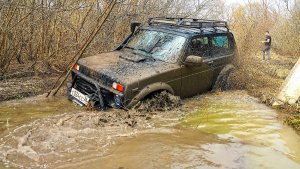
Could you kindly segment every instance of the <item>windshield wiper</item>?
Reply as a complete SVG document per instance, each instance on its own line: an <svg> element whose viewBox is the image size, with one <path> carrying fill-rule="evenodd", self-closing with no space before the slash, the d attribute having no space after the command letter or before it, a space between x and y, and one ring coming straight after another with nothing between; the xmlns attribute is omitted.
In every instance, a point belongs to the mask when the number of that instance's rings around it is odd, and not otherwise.
<svg viewBox="0 0 300 169"><path fill-rule="evenodd" d="M125 46L125 48L130 48L128 49L137 50L134 48L129 46Z"/></svg>
<svg viewBox="0 0 300 169"><path fill-rule="evenodd" d="M152 56L151 53L150 54L147 50L143 49L136 49L138 50L146 53L147 54L147 58L149 58L153 61L154 61L158 60Z"/></svg>
<svg viewBox="0 0 300 169"><path fill-rule="evenodd" d="M149 55L150 56L146 58L151 58L152 61L156 61L156 60L153 56Z"/></svg>
<svg viewBox="0 0 300 169"><path fill-rule="evenodd" d="M133 50L133 53L136 54L137 54L136 50L138 50L132 47L126 46L124 47L132 50Z"/></svg>
<svg viewBox="0 0 300 169"><path fill-rule="evenodd" d="M146 53L149 54L149 52L145 49L139 48L135 49Z"/></svg>
<svg viewBox="0 0 300 169"><path fill-rule="evenodd" d="M137 49L132 47L126 46L124 47L127 48L128 48L132 50L137 51L137 50L140 51L144 52L146 54L147 58L149 58L153 61L154 61L158 60L152 56L151 55L148 51L144 49L138 48ZM133 53L138 54L136 52Z"/></svg>

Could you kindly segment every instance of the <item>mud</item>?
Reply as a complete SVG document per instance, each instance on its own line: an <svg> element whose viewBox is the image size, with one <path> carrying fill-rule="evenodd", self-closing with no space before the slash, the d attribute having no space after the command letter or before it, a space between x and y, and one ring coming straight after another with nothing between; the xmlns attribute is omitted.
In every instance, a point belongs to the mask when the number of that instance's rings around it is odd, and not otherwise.
<svg viewBox="0 0 300 169"><path fill-rule="evenodd" d="M188 100L186 104L196 106L192 113L183 119L178 123L167 127L162 123L153 130L145 130L136 136L117 141L103 157L98 159L94 159L88 163L80 164L74 164L67 167L86 168L188 168L212 169L223 168L229 168L250 169L254 168L271 169L281 169L283 168L296 169L300 168L300 149L299 145L300 137L290 128L281 123L276 112L262 104L257 103L258 99L248 96L246 92L236 91L230 93L226 92L218 93L211 95L206 95Z"/></svg>
<svg viewBox="0 0 300 169"><path fill-rule="evenodd" d="M42 76L23 76L25 77L11 78L7 78L9 79L3 78L2 80L0 76L0 101L2 101L14 99L20 99L31 96L35 96L39 94L45 93L53 84L56 78L55 76L46 76L48 77Z"/></svg>
<svg viewBox="0 0 300 169"><path fill-rule="evenodd" d="M5 130L0 140L0 160L6 166L21 168L54 168L68 164L74 161L78 162L103 155L118 137L127 137L136 134L138 130L153 127L154 123L149 121L155 118L163 119L165 116L169 116L181 117L182 112L170 111L163 115L157 108L161 105L154 104L148 107L156 105L157 112L151 112L132 110L128 111L113 109L104 112L92 111L87 111L83 108L77 107L63 98L44 99L42 96L32 99L25 99L19 102L14 101L3 103L0 109L1 114L6 114L9 124L4 123L1 130ZM14 124L10 121L15 118L14 113L18 115L22 114L25 119ZM163 95L156 96L156 98L163 97L159 100L173 96L166 93ZM34 121L34 113L39 114ZM171 97L167 102L171 105ZM51 115L50 111L57 111ZM37 118L42 116L46 116L46 118ZM29 120L33 122L26 122ZM42 104L37 103L42 102Z"/></svg>
<svg viewBox="0 0 300 169"><path fill-rule="evenodd" d="M133 110L143 113L147 112L164 111L168 111L180 108L182 105L181 99L177 96L175 96L165 91L161 91L163 92L156 93L148 98L139 102L136 106L134 106Z"/></svg>
<svg viewBox="0 0 300 169"><path fill-rule="evenodd" d="M87 111L83 108L77 107L65 99L59 98L52 100L45 100L40 98L23 100L19 102L7 102L2 104L0 110L6 109L7 113L13 113L24 107L34 107L23 111L27 112L26 116L45 113L34 120L25 119L14 126L11 126L1 133L0 146L0 160L4 166L20 168L300 168L300 149L299 145L300 137L290 128L282 124L275 111L259 103L257 99L249 96L244 91L232 91L230 92L219 92L189 99L183 100L183 105L174 110L161 109L165 111L140 112L136 110L126 111L113 109L103 112ZM36 105L38 101L45 101L38 109ZM47 107L47 102L57 107ZM50 111L56 111L52 115ZM273 161L267 164L266 161Z"/></svg>
<svg viewBox="0 0 300 169"><path fill-rule="evenodd" d="M54 117L35 120L35 121L25 125L16 128L7 135L1 139L0 158L6 165L11 165L17 167L43 168L48 167L52 168L63 164L67 161L72 161L74 158L78 160L84 155L93 156L91 155L98 156L105 152L108 146L113 143L111 138L124 134L129 134L136 132L131 128L136 125L137 121L134 115L124 111L120 112L109 112L105 113L93 112L83 112L79 113L58 115Z"/></svg>

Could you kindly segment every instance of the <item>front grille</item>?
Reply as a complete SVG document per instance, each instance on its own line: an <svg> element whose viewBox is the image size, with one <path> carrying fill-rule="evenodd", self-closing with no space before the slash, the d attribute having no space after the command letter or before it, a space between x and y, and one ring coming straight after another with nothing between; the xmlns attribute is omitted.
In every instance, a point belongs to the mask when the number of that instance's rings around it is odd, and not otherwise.
<svg viewBox="0 0 300 169"><path fill-rule="evenodd" d="M76 81L74 85L75 88L84 94L88 95L93 94L97 92L97 89L95 85L85 80L84 79L77 76Z"/></svg>
<svg viewBox="0 0 300 169"><path fill-rule="evenodd" d="M100 100L99 96L97 92L97 88L94 84L89 82L84 79L77 76L75 80L75 82L73 87L82 93L89 96L90 97L92 97L93 101L97 102L95 103L98 104L99 104L99 100ZM101 94L101 95L103 99L104 104L109 105L111 105L114 101L114 94L111 92L103 88L100 88Z"/></svg>

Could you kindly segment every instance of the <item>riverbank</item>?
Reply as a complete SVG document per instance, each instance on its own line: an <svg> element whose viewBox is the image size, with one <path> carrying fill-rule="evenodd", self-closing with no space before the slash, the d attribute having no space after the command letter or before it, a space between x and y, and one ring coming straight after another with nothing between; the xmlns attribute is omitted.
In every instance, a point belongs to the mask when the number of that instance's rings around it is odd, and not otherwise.
<svg viewBox="0 0 300 169"><path fill-rule="evenodd" d="M246 57L239 58L239 60L236 64L237 69L236 70L232 77L232 90L240 89L248 91L249 94L255 97L260 99L261 102L269 106L271 106L280 90L280 88L292 68L299 58L292 56L282 56L272 52L272 58L270 62L262 61L261 53L256 53L258 54L253 54ZM300 131L300 105L298 100L298 104L292 105L284 105L274 108L282 112L280 118L283 118L285 122L291 126L298 131Z"/></svg>
<svg viewBox="0 0 300 169"><path fill-rule="evenodd" d="M3 101L17 99L22 99L22 98L34 96L42 94L50 90L55 81L57 77L58 76L40 75L28 75L30 76L16 77L12 78L8 78L0 80L0 102Z"/></svg>

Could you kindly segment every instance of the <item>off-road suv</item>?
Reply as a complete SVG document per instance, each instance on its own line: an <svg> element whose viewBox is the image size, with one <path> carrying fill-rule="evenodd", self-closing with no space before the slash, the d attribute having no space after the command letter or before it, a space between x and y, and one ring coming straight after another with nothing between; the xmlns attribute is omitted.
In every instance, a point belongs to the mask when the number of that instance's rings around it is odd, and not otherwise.
<svg viewBox="0 0 300 169"><path fill-rule="evenodd" d="M114 51L80 59L73 67L72 76L72 83L68 85L68 98L81 105L86 105L93 102L98 108L113 107L123 108L127 109L130 108L148 96L157 92L166 91L174 95L185 98L211 90L216 83L226 82L228 75L232 70L231 64L236 54L236 46L233 34L229 31L226 21L220 21L196 19L176 18L150 18L147 26L142 26L138 23L134 23L130 26L132 32L124 42L118 47Z"/></svg>

